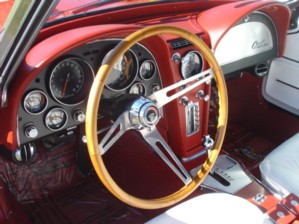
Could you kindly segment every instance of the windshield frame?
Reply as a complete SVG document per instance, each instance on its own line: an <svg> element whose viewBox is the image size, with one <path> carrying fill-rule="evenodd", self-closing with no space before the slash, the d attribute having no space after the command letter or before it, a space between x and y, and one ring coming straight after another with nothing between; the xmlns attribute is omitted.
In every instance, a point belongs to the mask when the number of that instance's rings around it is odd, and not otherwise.
<svg viewBox="0 0 299 224"><path fill-rule="evenodd" d="M10 35L13 35L11 42L9 42L9 46L4 48L2 53L3 44L0 45L1 53L5 54L1 57L0 72L0 107L6 107L8 98L7 93L10 82L14 76L18 67L25 56L28 50L31 46L41 29L52 12L60 0L16 0L13 7L9 14L5 23L5 29L9 29L6 33L5 31L1 33L1 40L7 40L7 38L11 38ZM26 5L25 10L21 11L16 9L21 1ZM20 15L15 16L16 11L18 13L24 13L21 17L23 21L19 21ZM11 27L16 25L17 23L17 28Z"/></svg>

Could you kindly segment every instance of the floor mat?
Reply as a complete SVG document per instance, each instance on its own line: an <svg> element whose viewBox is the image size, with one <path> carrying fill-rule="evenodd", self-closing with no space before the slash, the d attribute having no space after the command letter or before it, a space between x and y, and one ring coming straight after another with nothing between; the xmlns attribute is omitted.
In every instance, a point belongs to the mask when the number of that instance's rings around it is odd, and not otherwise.
<svg viewBox="0 0 299 224"><path fill-rule="evenodd" d="M125 223L143 223L149 218L147 218L135 209L121 202L108 192L94 175L92 175L83 179L66 193L46 198L45 200L38 203L24 205L25 210L28 212L33 223L54 224L52 223L71 224L82 224L103 223L108 224Z"/></svg>

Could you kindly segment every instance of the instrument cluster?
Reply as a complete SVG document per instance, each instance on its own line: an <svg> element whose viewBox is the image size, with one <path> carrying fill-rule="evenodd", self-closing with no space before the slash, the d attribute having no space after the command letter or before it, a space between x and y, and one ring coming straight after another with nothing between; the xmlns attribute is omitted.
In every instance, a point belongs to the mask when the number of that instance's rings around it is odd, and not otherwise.
<svg viewBox="0 0 299 224"><path fill-rule="evenodd" d="M70 131L78 125L83 124L85 120L85 113L88 96L95 75L99 68L119 41L114 39L112 40L101 40L86 44L69 52L52 63L35 78L28 87L24 94L22 102L19 107L18 118L18 133L20 145L45 136L50 135L59 131ZM113 98L125 94L137 94L147 96L162 88L159 70L155 59L148 49L138 43L123 55L113 67L112 71L108 77L102 94L102 98L109 99L113 102Z"/></svg>

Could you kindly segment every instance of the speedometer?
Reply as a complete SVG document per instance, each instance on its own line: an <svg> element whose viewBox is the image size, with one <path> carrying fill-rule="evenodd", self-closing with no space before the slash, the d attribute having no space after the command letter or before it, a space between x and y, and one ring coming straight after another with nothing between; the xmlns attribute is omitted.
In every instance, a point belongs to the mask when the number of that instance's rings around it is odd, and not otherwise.
<svg viewBox="0 0 299 224"><path fill-rule="evenodd" d="M81 102L86 98L93 80L93 71L87 62L83 61L82 59L76 58L68 58L58 63L53 70L51 74L49 82L49 86L52 96L59 102L63 104L70 105L77 104Z"/></svg>

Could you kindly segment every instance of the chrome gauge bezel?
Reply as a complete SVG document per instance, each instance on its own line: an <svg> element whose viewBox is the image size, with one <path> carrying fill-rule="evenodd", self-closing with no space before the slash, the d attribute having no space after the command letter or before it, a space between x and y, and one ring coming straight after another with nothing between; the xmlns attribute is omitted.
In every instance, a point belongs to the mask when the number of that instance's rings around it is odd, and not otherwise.
<svg viewBox="0 0 299 224"><path fill-rule="evenodd" d="M132 84L129 91L130 94L134 94L145 95L146 93L146 88L144 84L140 82L135 82L137 83ZM143 90L143 94L137 93L132 92L134 87L137 86L138 85L142 86Z"/></svg>
<svg viewBox="0 0 299 224"><path fill-rule="evenodd" d="M162 89L162 86L157 83L152 83L149 89L149 95L153 94L155 92ZM159 89L155 91L153 90L157 87L159 87Z"/></svg>
<svg viewBox="0 0 299 224"><path fill-rule="evenodd" d="M181 64L180 68L181 74L184 79L186 79L194 75L195 75L195 74L191 75L185 73L184 68L184 66L187 66L183 63L187 63L185 61L188 56L189 58L191 54L194 54L198 56L200 64L198 72L196 73L197 74L203 71L204 65L204 61L203 56L199 53L201 52L195 51L190 51L188 52L183 56L181 60Z"/></svg>
<svg viewBox="0 0 299 224"><path fill-rule="evenodd" d="M48 98L46 94L43 91L39 90L33 90L29 92L28 92L24 98L23 103L23 107L26 112L32 115L36 115L40 114L45 111L48 105ZM43 108L37 112L35 112L29 111L29 110L26 105L27 99L31 97L32 97L33 94L37 94L36 93L43 95L45 99L45 103Z"/></svg>
<svg viewBox="0 0 299 224"><path fill-rule="evenodd" d="M141 78L141 79L146 80L146 81L151 79L155 76L156 70L157 69L156 66L155 62L152 60L146 60L142 62L139 69L139 74ZM152 70L149 78L145 78L142 71L142 67L147 63L151 63L152 67L153 65L153 70Z"/></svg>
<svg viewBox="0 0 299 224"><path fill-rule="evenodd" d="M52 70L50 75L49 80L48 86L52 97L59 103L63 105L72 106L77 105L81 103L88 97L88 93L93 81L94 77L94 72L90 64L86 61L78 57L70 57L64 59L57 63L53 69ZM68 99L63 100L58 98L56 95L55 91L53 89L53 80L55 73L63 63L67 62L68 61L73 61L77 63L79 65L83 72L84 78L82 85L82 87L80 87L79 93L74 95L72 100Z"/></svg>
<svg viewBox="0 0 299 224"><path fill-rule="evenodd" d="M47 113L44 120L45 125L49 130L56 131L63 129L66 125L68 121L68 116L67 112L63 109L59 107L55 107L53 108L47 112ZM63 114L64 112L65 118L64 122L62 126L58 128L52 128L50 127L48 122L47 121L48 118L51 113L53 113L54 110L60 110Z"/></svg>
<svg viewBox="0 0 299 224"><path fill-rule="evenodd" d="M136 70L133 75L134 78L123 88L118 88L120 89L113 88L107 84L108 79L111 74L110 73L106 81L105 86L107 89L118 92L120 91L127 90L135 81L137 77L139 69L139 62L137 57L133 50L129 49L125 54L129 51L133 56L133 60L135 60L136 66ZM104 58L103 61L104 62L108 56L112 53L113 49L109 51Z"/></svg>

